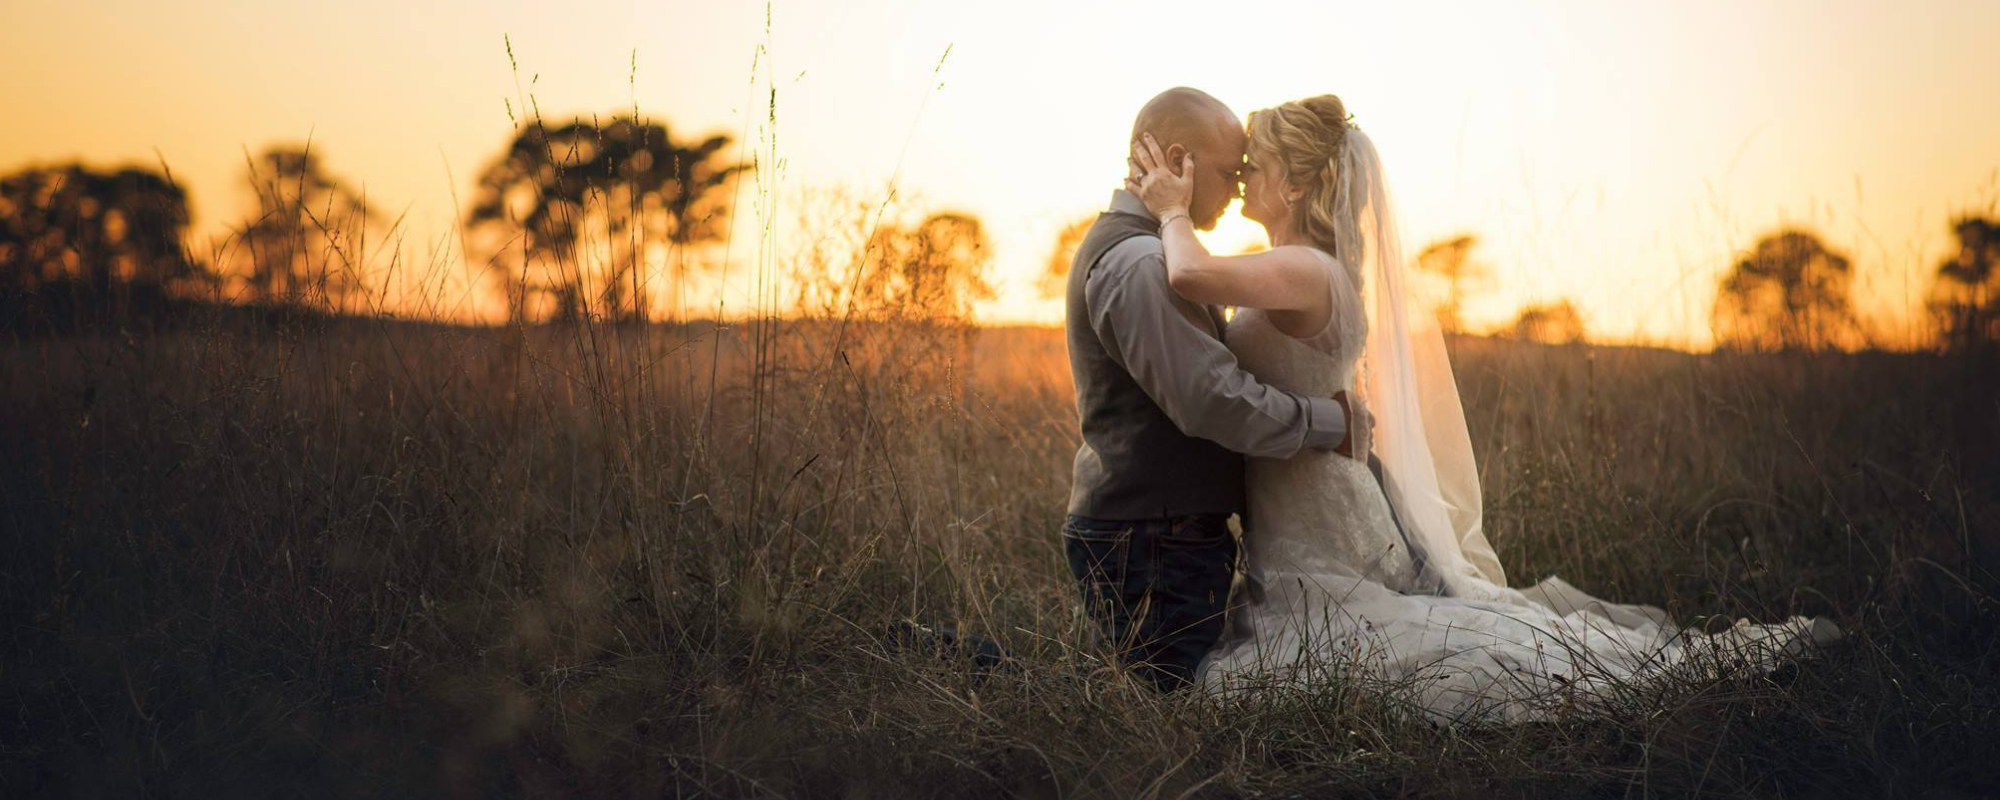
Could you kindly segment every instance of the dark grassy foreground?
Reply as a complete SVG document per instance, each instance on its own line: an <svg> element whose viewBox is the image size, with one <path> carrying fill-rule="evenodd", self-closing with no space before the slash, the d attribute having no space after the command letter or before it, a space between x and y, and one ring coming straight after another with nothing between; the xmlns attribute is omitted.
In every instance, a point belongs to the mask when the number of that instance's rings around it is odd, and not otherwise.
<svg viewBox="0 0 2000 801"><path fill-rule="evenodd" d="M1769 679L1685 684L1635 701L1627 714L1510 729L1435 731L1383 697L1344 684L1251 705L1154 697L1092 666L1056 538L1076 434L1061 341L1052 331L987 331L968 347L945 334L854 327L834 352L832 327L531 331L286 321L280 328L36 339L0 346L0 543L5 546L0 793L15 794L1054 795L1907 795L2000 793L2000 610L2000 366L1989 360L1893 355L1741 357L1462 341L1455 352L1487 489L1489 531L1517 584L1551 572L1618 600L1662 602L1680 616L1830 614L1854 634L1832 654ZM885 627L907 617L953 620L1003 638L1024 654L1024 670L983 680L883 643Z"/></svg>

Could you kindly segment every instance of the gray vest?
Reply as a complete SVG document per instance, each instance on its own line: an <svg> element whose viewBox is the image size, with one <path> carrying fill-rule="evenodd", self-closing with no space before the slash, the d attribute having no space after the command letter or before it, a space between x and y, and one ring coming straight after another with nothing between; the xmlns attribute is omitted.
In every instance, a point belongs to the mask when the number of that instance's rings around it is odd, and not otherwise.
<svg viewBox="0 0 2000 801"><path fill-rule="evenodd" d="M1188 514L1230 514L1244 508L1244 459L1215 442L1185 435L1151 399L1126 370L1112 359L1091 324L1085 291L1087 278L1107 251L1133 236L1158 236L1153 221L1136 215L1110 211L1100 214L1078 248L1067 283L1066 332L1083 441L1078 453L1070 506L1071 514L1109 520L1148 520Z"/></svg>

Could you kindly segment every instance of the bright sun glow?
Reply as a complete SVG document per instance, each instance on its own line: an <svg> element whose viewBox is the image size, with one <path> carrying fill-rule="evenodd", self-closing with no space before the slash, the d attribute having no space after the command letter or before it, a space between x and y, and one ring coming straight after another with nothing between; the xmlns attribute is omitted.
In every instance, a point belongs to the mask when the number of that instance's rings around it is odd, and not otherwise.
<svg viewBox="0 0 2000 801"><path fill-rule="evenodd" d="M1791 4L1723 2L1630 3L1102 4L774 3L742 3L588 2L559 14L525 2L408 4L363 0L304 10L290 4L31 2L14 5L0 34L0 66L25 80L0 81L0 168L80 158L99 165L167 163L193 194L197 241L219 241L244 214L243 151L311 138L335 174L367 186L372 205L408 218L405 247L420 255L451 243L479 171L511 137L510 117L643 113L666 119L678 137L722 132L752 147L776 138L779 187L845 186L882 196L893 179L902 203L978 214L994 238L998 297L979 308L985 321L1059 323L1062 307L1034 287L1061 226L1101 208L1118 177L1129 117L1151 93L1176 84L1202 87L1243 113L1294 97L1337 92L1381 147L1412 246L1464 231L1478 235L1492 276L1467 297L1466 317L1476 328L1504 324L1523 304L1574 299L1599 338L1705 347L1716 278L1757 238L1783 224L1807 225L1854 258L1857 311L1887 332L1910 331L1953 212L1985 207L2000 184L2000 105L1971 99L2000 96L2000 4L1981 2ZM745 309L753 288L757 206L745 192L731 267L690 284L690 291ZM450 288L449 312L495 308L473 260L430 281ZM1262 242L1261 230L1232 213L1206 240L1225 252ZM772 218L788 225L782 191Z"/></svg>

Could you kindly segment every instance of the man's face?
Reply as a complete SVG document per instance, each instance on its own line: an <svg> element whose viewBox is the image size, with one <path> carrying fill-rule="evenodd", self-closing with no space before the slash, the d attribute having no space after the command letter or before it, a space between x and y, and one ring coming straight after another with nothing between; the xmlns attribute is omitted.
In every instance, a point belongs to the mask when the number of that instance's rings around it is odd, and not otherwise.
<svg viewBox="0 0 2000 801"><path fill-rule="evenodd" d="M1228 205L1239 195L1241 171L1247 140L1246 135L1232 117L1226 124L1220 124L1212 136L1199 138L1191 148L1194 159L1195 179L1189 214L1196 228L1203 230L1212 229Z"/></svg>

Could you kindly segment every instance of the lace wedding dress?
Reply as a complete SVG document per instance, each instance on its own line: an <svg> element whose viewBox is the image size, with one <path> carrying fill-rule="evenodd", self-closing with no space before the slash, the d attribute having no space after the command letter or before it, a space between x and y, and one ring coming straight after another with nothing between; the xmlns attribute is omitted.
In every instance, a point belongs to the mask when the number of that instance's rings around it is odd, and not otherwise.
<svg viewBox="0 0 2000 801"><path fill-rule="evenodd" d="M1406 688L1428 718L1442 722L1475 719L1519 721L1546 717L1557 706L1607 705L1620 689L1671 673L1767 670L1841 634L1831 621L1798 617L1771 626L1743 622L1717 635L1680 630L1659 607L1606 603L1553 576L1526 590L1509 589L1483 537L1451 554L1403 532L1381 485L1365 464L1337 454L1310 450L1290 459L1250 459L1247 472L1248 512L1244 520L1245 584L1223 640L1201 665L1197 679L1211 691L1226 693L1354 679ZM1369 334L1358 273L1316 249L1332 279L1335 312L1326 330L1304 340L1285 335L1258 309L1239 309L1224 338L1242 366L1265 384L1312 397L1356 388L1356 368Z"/></svg>

